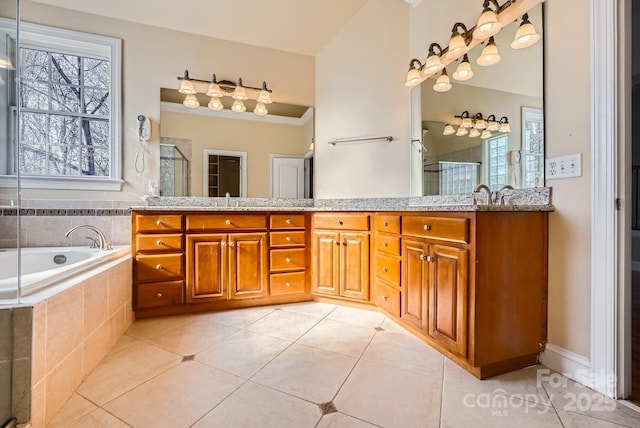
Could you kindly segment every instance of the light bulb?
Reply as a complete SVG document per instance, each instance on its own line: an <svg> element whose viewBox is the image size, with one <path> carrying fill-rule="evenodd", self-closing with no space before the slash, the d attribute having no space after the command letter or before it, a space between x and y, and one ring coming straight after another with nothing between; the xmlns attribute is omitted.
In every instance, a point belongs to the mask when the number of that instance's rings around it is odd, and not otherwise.
<svg viewBox="0 0 640 428"><path fill-rule="evenodd" d="M476 27L473 33L473 37L477 39L483 40L496 34L502 29L503 25L498 21L497 14L489 8L486 8L478 19Z"/></svg>
<svg viewBox="0 0 640 428"><path fill-rule="evenodd" d="M536 32L535 28L528 19L528 14L523 15L523 20L517 31L515 35L514 40L511 44L512 49L522 49L531 46L539 41L541 35Z"/></svg>
<svg viewBox="0 0 640 428"><path fill-rule="evenodd" d="M489 40L489 42L482 51L481 55L477 58L476 63L481 66L491 66L496 64L501 61L501 57L499 54L498 49L492 36Z"/></svg>
<svg viewBox="0 0 640 428"><path fill-rule="evenodd" d="M196 91L193 84L190 80L182 80L178 92L184 94L196 94Z"/></svg>
<svg viewBox="0 0 640 428"><path fill-rule="evenodd" d="M465 55L462 62L458 66L456 70L453 74L453 78L458 81L465 81L470 79L475 75L471 68L467 54Z"/></svg>
<svg viewBox="0 0 640 428"><path fill-rule="evenodd" d="M201 105L200 104L198 100L194 94L187 94L182 104L188 108L197 108Z"/></svg>
<svg viewBox="0 0 640 428"><path fill-rule="evenodd" d="M254 112L256 115L263 116L268 114L268 111L266 107L263 102L258 102L255 107Z"/></svg>
<svg viewBox="0 0 640 428"><path fill-rule="evenodd" d="M492 133L488 130L485 129L481 134L480 137L482 139L488 139L488 138L492 137Z"/></svg>
<svg viewBox="0 0 640 428"><path fill-rule="evenodd" d="M451 135L455 133L456 132L452 125L450 124L446 124L443 131L443 135Z"/></svg>
<svg viewBox="0 0 640 428"><path fill-rule="evenodd" d="M244 112L246 111L246 107L243 102L242 100L236 99L233 104L231 108L234 112Z"/></svg>
<svg viewBox="0 0 640 428"><path fill-rule="evenodd" d="M456 136L464 136L468 134L468 132L469 132L467 128L460 126L456 132Z"/></svg>
<svg viewBox="0 0 640 428"><path fill-rule="evenodd" d="M452 87L450 80L445 69L444 68L442 73L438 78L436 82L433 86L433 90L437 92L445 92L449 91Z"/></svg>
<svg viewBox="0 0 640 428"><path fill-rule="evenodd" d="M224 107L219 97L212 97L208 105L208 108L214 111L218 111L223 110Z"/></svg>
<svg viewBox="0 0 640 428"><path fill-rule="evenodd" d="M481 133L478 129L474 128L472 128L469 132L468 138L475 138L481 135Z"/></svg>
<svg viewBox="0 0 640 428"><path fill-rule="evenodd" d="M210 97L215 97L219 98L224 96L220 87L217 83L213 82L212 81L209 85L206 95Z"/></svg>

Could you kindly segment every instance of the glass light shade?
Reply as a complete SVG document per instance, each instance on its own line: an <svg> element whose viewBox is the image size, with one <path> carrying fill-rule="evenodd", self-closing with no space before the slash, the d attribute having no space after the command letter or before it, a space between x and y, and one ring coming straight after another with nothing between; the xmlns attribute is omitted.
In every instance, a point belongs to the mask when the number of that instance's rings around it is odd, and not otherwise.
<svg viewBox="0 0 640 428"><path fill-rule="evenodd" d="M486 129L481 133L480 138L483 139L487 139L491 137L492 137L492 133L488 130Z"/></svg>
<svg viewBox="0 0 640 428"><path fill-rule="evenodd" d="M217 83L211 82L209 85L206 95L210 97L215 97L219 98L224 96L220 87Z"/></svg>
<svg viewBox="0 0 640 428"><path fill-rule="evenodd" d="M453 78L458 81L465 81L470 79L474 76L474 72L472 71L470 63L467 61L462 61L458 66L456 70L453 74Z"/></svg>
<svg viewBox="0 0 640 428"><path fill-rule="evenodd" d="M481 119L477 119L474 128L481 130L485 129L487 126L485 120Z"/></svg>
<svg viewBox="0 0 640 428"><path fill-rule="evenodd" d="M448 48L445 57L449 59L454 59L459 57L465 54L469 50L467 45L463 36L459 34L455 34L450 40Z"/></svg>
<svg viewBox="0 0 640 428"><path fill-rule="evenodd" d="M457 133L456 132L452 125L448 124L447 123L444 129L443 134L444 135L453 135L451 134Z"/></svg>
<svg viewBox="0 0 640 428"><path fill-rule="evenodd" d="M501 61L501 57L499 54L498 49L494 42L492 41L484 48L480 56L477 58L476 63L481 66L491 66L496 64Z"/></svg>
<svg viewBox="0 0 640 428"><path fill-rule="evenodd" d="M469 118L463 118L462 122L460 126L462 128L471 128L473 127L473 123L471 119Z"/></svg>
<svg viewBox="0 0 640 428"><path fill-rule="evenodd" d="M257 100L259 103L268 104L272 103L271 97L269 91L262 89Z"/></svg>
<svg viewBox="0 0 640 428"><path fill-rule="evenodd" d="M511 131L510 125L507 121L507 123L502 123L499 128L499 132L504 133L510 133Z"/></svg>
<svg viewBox="0 0 640 428"><path fill-rule="evenodd" d="M503 25L498 20L497 16L495 12L491 10L485 10L478 19L476 27L473 33L473 37L477 39L483 40L488 38L498 33L502 29Z"/></svg>
<svg viewBox="0 0 640 428"><path fill-rule="evenodd" d="M460 126L456 132L456 136L464 136L468 134L468 132L469 132L467 128Z"/></svg>
<svg viewBox="0 0 640 428"><path fill-rule="evenodd" d="M213 96L208 104L208 108L214 111L218 111L223 110L224 107L219 97Z"/></svg>
<svg viewBox="0 0 640 428"><path fill-rule="evenodd" d="M439 76L436 82L433 86L433 90L437 92L445 92L449 91L452 87L450 80L447 74L445 73L444 73L440 76Z"/></svg>
<svg viewBox="0 0 640 428"><path fill-rule="evenodd" d="M236 100L247 100L248 98L244 87L241 86L237 86L232 97Z"/></svg>
<svg viewBox="0 0 640 428"><path fill-rule="evenodd" d="M184 94L196 94L196 91L193 84L190 80L182 80L178 92Z"/></svg>
<svg viewBox="0 0 640 428"><path fill-rule="evenodd" d="M481 134L480 130L476 129L477 128L472 128L469 132L469 138L475 138L481 135Z"/></svg>
<svg viewBox="0 0 640 428"><path fill-rule="evenodd" d="M188 108L197 108L201 105L194 94L187 94L182 104Z"/></svg>
<svg viewBox="0 0 640 428"><path fill-rule="evenodd" d="M513 49L522 49L531 46L537 42L538 42L540 38L540 34L537 33L534 26L529 22L523 22L518 29L515 35L514 41L510 44Z"/></svg>
<svg viewBox="0 0 640 428"><path fill-rule="evenodd" d="M487 124L487 130L493 132L495 132L499 130L499 123L496 121L489 121Z"/></svg>
<svg viewBox="0 0 640 428"><path fill-rule="evenodd" d="M444 68L444 66L441 61L440 57L436 55L430 55L427 59L423 69L423 75L429 76L434 74L438 72Z"/></svg>
<svg viewBox="0 0 640 428"><path fill-rule="evenodd" d="M264 103L260 102L258 102L255 107L254 112L256 115L263 116L268 114L268 111Z"/></svg>
<svg viewBox="0 0 640 428"><path fill-rule="evenodd" d="M420 71L414 68L411 68L407 74L407 80L406 78L405 86L410 87L414 86L422 82L424 79L421 74Z"/></svg>
<svg viewBox="0 0 640 428"><path fill-rule="evenodd" d="M242 101L243 100L236 99L233 104L231 108L234 112L244 112L246 111L246 107Z"/></svg>

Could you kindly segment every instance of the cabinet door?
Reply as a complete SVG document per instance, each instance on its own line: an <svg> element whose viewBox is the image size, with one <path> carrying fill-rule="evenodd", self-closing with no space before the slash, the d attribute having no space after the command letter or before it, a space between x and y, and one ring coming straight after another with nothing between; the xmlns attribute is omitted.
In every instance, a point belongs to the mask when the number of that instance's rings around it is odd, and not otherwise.
<svg viewBox="0 0 640 428"><path fill-rule="evenodd" d="M369 233L340 233L341 262L340 271L340 296L362 300L369 300Z"/></svg>
<svg viewBox="0 0 640 428"><path fill-rule="evenodd" d="M425 330L427 326L428 293L429 265L427 261L428 249L428 245L425 241L415 240L403 239L402 244L402 276L401 280L402 288L401 318L414 327L420 330Z"/></svg>
<svg viewBox="0 0 640 428"><path fill-rule="evenodd" d="M448 246L432 245L430 251L430 265L431 271L429 293L429 314L430 312L428 334L448 350L462 357L467 357L467 339L468 283L467 279L468 267L467 262L468 254L466 250Z"/></svg>
<svg viewBox="0 0 640 428"><path fill-rule="evenodd" d="M196 235L187 235L187 250L186 302L191 303L222 300L228 299L227 272L227 234L198 234Z"/></svg>
<svg viewBox="0 0 640 428"><path fill-rule="evenodd" d="M230 234L228 247L229 255L229 277L230 299L236 299L263 297L267 295L268 272L267 261L267 232L261 233L248 233Z"/></svg>
<svg viewBox="0 0 640 428"><path fill-rule="evenodd" d="M340 289L339 282L340 260L340 237L338 232L315 232L313 238L313 260L315 261L313 269L313 284L314 292L331 295L339 295Z"/></svg>

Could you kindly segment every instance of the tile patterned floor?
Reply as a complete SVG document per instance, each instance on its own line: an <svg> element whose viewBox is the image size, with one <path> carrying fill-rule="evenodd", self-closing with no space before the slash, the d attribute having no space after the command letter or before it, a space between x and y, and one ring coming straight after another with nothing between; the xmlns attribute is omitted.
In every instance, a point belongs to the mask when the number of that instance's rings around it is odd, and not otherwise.
<svg viewBox="0 0 640 428"><path fill-rule="evenodd" d="M315 302L136 321L103 361L87 378L48 427L164 427L328 428L409 427L640 427L640 413L548 371L542 366L531 367L484 381L479 381L380 313Z"/></svg>

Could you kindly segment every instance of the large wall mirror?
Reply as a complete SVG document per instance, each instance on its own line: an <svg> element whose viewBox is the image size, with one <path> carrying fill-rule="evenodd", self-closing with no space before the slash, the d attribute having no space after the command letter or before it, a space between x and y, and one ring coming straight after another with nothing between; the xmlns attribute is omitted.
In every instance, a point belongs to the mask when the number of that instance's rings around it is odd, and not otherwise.
<svg viewBox="0 0 640 428"><path fill-rule="evenodd" d="M525 49L512 49L511 45L521 20L517 20L501 30L494 38L502 60L495 65L482 67L475 62L488 42L476 46L467 54L475 76L466 81L455 80L452 76L462 58L448 65L447 69L453 87L447 92L435 92L433 87L440 73L412 89L412 131L415 156L420 156L422 180L420 184L423 195L470 193L478 183L488 184L493 192L507 185L517 188L544 186L543 40ZM470 128L459 131L463 118L468 114L475 126L474 117L509 121L510 132L491 131L491 137L487 133L483 138ZM529 19L542 37L543 31L543 7L540 3L528 12Z"/></svg>
<svg viewBox="0 0 640 428"><path fill-rule="evenodd" d="M271 197L295 198L313 197L312 180L314 121L312 107L287 104L275 102L268 105L269 113L263 117L253 113L252 100L246 100L247 112L239 113L229 110L230 105L219 111L207 109L208 97L198 93L200 107L193 109L185 107L182 103L185 96L174 89L162 88L160 95L161 105L160 128L160 172L159 193L163 196L224 196L228 193L232 196L267 198ZM234 101L224 96L223 102Z"/></svg>

